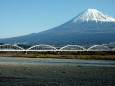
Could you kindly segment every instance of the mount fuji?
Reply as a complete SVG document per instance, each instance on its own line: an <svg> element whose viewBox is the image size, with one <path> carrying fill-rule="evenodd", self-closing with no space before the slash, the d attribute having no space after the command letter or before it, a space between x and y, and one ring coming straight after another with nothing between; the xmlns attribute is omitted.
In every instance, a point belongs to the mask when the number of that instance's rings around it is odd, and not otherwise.
<svg viewBox="0 0 115 86"><path fill-rule="evenodd" d="M105 43L114 42L115 40L115 19L110 16L106 15L95 9L89 9L81 13L77 16L69 21L61 25L43 32L35 33L24 36L17 37L4 39L0 40L0 42L5 43L15 43L15 42L19 43L23 43L25 42L31 44L42 44L59 45L76 44L82 45L93 44L101 44Z"/></svg>

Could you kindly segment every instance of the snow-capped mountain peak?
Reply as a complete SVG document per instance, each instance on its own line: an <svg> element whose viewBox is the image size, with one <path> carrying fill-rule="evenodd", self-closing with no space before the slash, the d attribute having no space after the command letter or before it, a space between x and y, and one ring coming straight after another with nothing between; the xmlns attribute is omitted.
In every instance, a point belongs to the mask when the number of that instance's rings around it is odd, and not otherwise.
<svg viewBox="0 0 115 86"><path fill-rule="evenodd" d="M104 14L99 11L98 11L95 9L89 9L87 10L79 15L79 16L76 17L73 22L75 23L78 22L83 22L87 21L85 22L92 21L99 22L97 21L102 22L115 22L115 19L110 16Z"/></svg>

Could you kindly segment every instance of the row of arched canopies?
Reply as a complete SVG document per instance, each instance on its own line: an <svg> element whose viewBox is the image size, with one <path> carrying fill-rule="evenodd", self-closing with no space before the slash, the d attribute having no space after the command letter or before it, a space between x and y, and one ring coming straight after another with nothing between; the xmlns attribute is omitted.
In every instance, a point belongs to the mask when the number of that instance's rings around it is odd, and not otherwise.
<svg viewBox="0 0 115 86"><path fill-rule="evenodd" d="M27 49L25 49L16 45L6 44L4 45L0 45L0 51L115 51L115 48L111 49L109 47L102 45L94 45L90 47L87 49L79 45L69 45L62 47L59 49L58 49L55 47L48 45L35 45Z"/></svg>

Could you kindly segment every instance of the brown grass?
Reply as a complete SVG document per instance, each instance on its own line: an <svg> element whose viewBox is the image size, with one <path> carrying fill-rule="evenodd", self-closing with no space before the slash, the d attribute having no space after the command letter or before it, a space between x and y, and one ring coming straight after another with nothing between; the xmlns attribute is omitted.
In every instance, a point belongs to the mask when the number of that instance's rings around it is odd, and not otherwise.
<svg viewBox="0 0 115 86"><path fill-rule="evenodd" d="M62 59L60 58L71 59L95 59L110 60L115 60L115 55L113 54L114 55L109 55L108 53L108 55L105 53L99 55L99 53L95 54L92 54L92 52L89 56L89 53L85 53L81 54L81 53L77 55L78 54L72 53L64 53L66 52L62 53L55 53L57 52L53 53L42 53L44 52L38 53L30 53L26 54L25 52L3 52L1 53L0 51L0 57L21 57L36 58L58 58Z"/></svg>

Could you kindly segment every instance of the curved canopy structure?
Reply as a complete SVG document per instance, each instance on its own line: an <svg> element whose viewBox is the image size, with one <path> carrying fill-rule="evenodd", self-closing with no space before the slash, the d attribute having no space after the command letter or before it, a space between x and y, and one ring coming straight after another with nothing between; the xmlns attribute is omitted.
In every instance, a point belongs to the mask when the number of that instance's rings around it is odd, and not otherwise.
<svg viewBox="0 0 115 86"><path fill-rule="evenodd" d="M115 48L111 49L114 51L115 51Z"/></svg>
<svg viewBox="0 0 115 86"><path fill-rule="evenodd" d="M6 45L0 45L0 51L20 51L25 50L23 48L16 45L4 44Z"/></svg>
<svg viewBox="0 0 115 86"><path fill-rule="evenodd" d="M33 46L27 49L27 50L32 51L53 51L58 50L54 47L49 45L36 45L34 46Z"/></svg>
<svg viewBox="0 0 115 86"><path fill-rule="evenodd" d="M85 51L86 49L81 46L77 45L68 45L63 47L59 50L62 51Z"/></svg>
<svg viewBox="0 0 115 86"><path fill-rule="evenodd" d="M95 46L92 46L86 50L90 51L110 51L111 49L106 46L102 45L93 45Z"/></svg>
<svg viewBox="0 0 115 86"><path fill-rule="evenodd" d="M111 49L106 46L102 45L96 45L89 47L91 48L85 49L84 47L77 45L68 45L63 47L59 49L55 49L57 48L49 45L36 45L31 47L26 50L21 47L20 47L16 45L7 44L3 45L0 45L0 51L112 51L110 50L115 51L115 48Z"/></svg>

